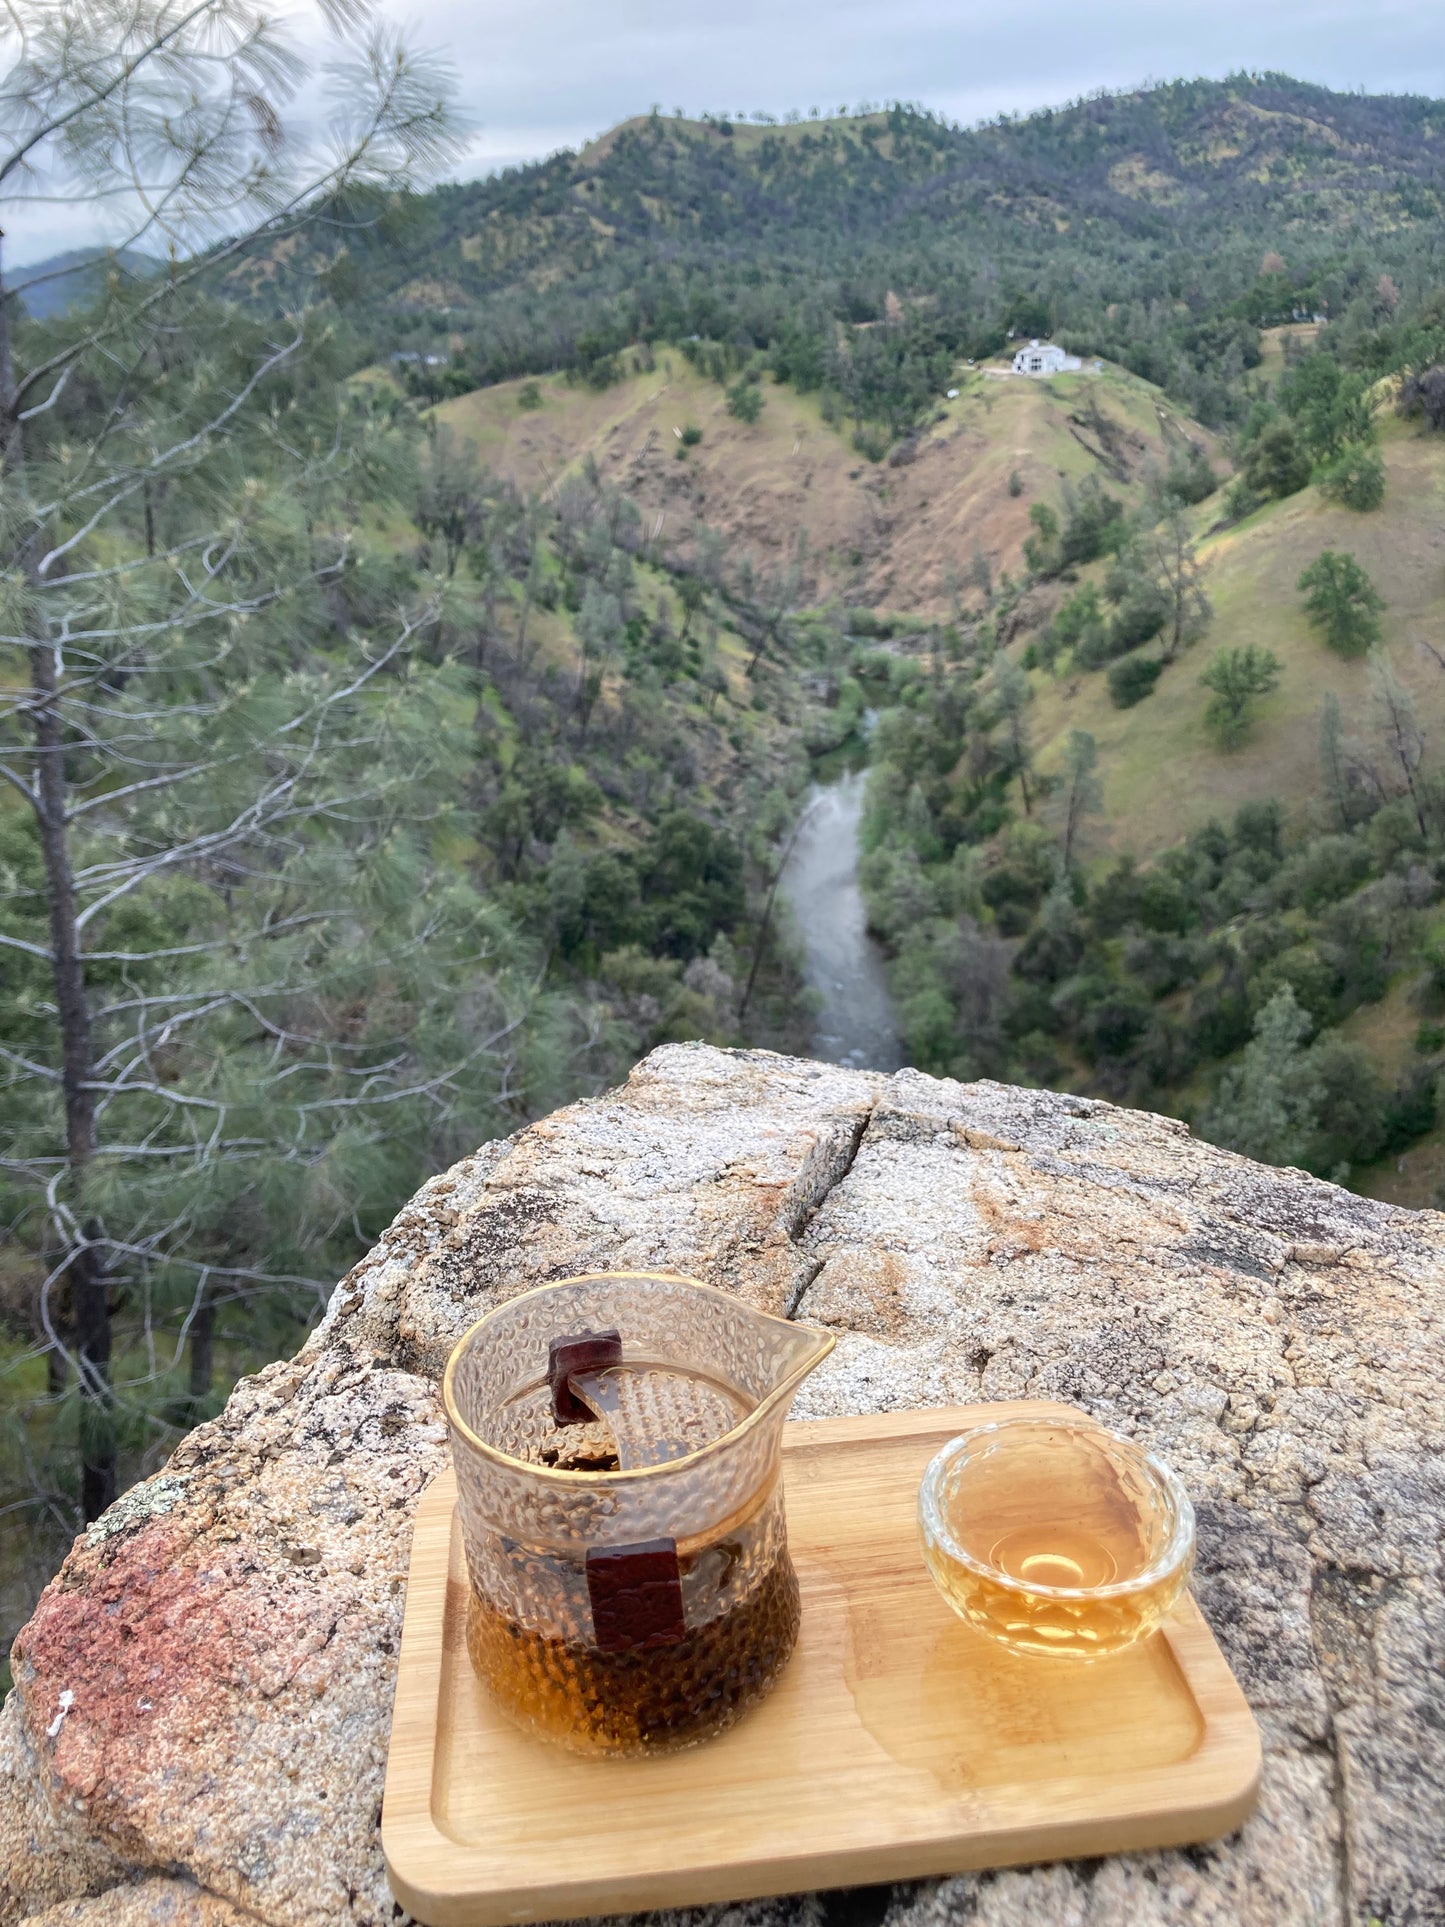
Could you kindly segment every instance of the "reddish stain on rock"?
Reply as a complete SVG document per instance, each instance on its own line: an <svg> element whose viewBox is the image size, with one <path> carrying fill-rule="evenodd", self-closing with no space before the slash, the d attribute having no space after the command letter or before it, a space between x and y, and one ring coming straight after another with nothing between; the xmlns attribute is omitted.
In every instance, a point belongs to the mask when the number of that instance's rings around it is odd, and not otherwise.
<svg viewBox="0 0 1445 1927"><path fill-rule="evenodd" d="M271 1699L290 1683L309 1656L325 1645L339 1616L340 1602L318 1583L258 1564L253 1550L208 1545L171 1521L156 1521L116 1542L79 1543L14 1645L13 1661L33 1738L50 1752L51 1771L63 1792L85 1798L105 1782L112 1794L163 1769L162 1760L213 1734L227 1704L243 1694Z"/></svg>

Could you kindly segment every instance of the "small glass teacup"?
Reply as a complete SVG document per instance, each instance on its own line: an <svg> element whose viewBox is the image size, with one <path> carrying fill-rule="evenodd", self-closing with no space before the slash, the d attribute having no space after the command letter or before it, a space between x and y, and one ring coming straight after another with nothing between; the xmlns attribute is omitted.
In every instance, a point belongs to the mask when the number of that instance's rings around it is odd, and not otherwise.
<svg viewBox="0 0 1445 1927"><path fill-rule="evenodd" d="M1176 1604L1188 1581L1194 1552L1194 1510L1177 1476L1152 1453L1088 1421L1041 1417L1004 1419L973 1428L948 1443L929 1464L919 1492L919 1528L925 1562L943 1597L968 1625L1017 1652L1090 1660L1116 1654L1154 1633Z"/></svg>

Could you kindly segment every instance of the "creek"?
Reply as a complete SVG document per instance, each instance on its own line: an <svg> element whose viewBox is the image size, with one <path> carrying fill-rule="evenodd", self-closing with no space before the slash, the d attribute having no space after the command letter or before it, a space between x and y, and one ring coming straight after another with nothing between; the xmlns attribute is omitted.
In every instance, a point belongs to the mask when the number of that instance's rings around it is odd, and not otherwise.
<svg viewBox="0 0 1445 1927"><path fill-rule="evenodd" d="M821 997L812 1046L816 1057L849 1067L892 1071L903 1062L882 950L868 932L858 875L859 829L864 807L867 770L859 767L813 784L780 883L804 946L806 982Z"/></svg>

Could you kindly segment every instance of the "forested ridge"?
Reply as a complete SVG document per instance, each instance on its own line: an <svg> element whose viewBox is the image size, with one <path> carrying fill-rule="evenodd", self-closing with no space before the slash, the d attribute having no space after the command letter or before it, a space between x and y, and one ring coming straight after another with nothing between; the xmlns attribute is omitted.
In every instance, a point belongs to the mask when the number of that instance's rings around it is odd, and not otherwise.
<svg viewBox="0 0 1445 1927"><path fill-rule="evenodd" d="M249 204L241 191L159 272L129 250L58 295L0 296L4 708L0 718L0 1034L7 1104L0 1293L7 1627L17 1624L68 1535L217 1407L238 1375L293 1349L334 1285L427 1175L492 1136L611 1082L666 1037L806 1049L812 1012L777 878L810 778L840 756L872 760L861 877L912 1063L1086 1090L1182 1115L1219 1142L1357 1184L1434 1133L1445 1046L1445 588L1430 529L1445 470L1445 103L1332 94L1274 75L1169 85L964 131L906 105L786 123L644 115L585 149L484 182L420 189L415 126L446 127L443 109L370 68L387 142ZM1037 387L1006 376L1010 335L1048 334L1100 364ZM710 521L704 479L748 458L739 507ZM961 520L928 523L931 490L968 478ZM921 578L865 594L893 551Z"/></svg>
<svg viewBox="0 0 1445 1927"><path fill-rule="evenodd" d="M246 273L258 299L296 298L322 265L373 350L446 353L449 365L429 375L436 393L560 367L603 380L616 354L637 339L704 337L737 349L767 351L774 369L796 383L836 389L866 416L898 427L935 387L941 357L980 356L1001 346L1008 332L1045 334L1113 359L1167 388L1205 420L1230 419L1258 327L1317 310L1366 330L1377 324L1367 296L1382 271L1410 292L1439 282L1445 187L1445 108L1431 100L1338 94L1275 74L1181 82L964 130L910 105L779 125L653 115L629 122L583 151L378 210L353 209L309 249L265 256ZM890 293L903 307L905 325L841 358L835 328L886 321Z"/></svg>

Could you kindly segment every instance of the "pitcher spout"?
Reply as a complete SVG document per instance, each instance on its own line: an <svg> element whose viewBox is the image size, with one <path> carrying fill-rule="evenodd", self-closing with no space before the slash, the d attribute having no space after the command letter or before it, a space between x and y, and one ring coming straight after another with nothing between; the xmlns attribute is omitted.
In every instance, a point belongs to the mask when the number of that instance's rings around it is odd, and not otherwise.
<svg viewBox="0 0 1445 1927"><path fill-rule="evenodd" d="M776 1358L776 1384L761 1403L770 1410L780 1405L784 1414L802 1382L829 1356L836 1346L836 1335L821 1328L748 1309L750 1315L766 1323Z"/></svg>

